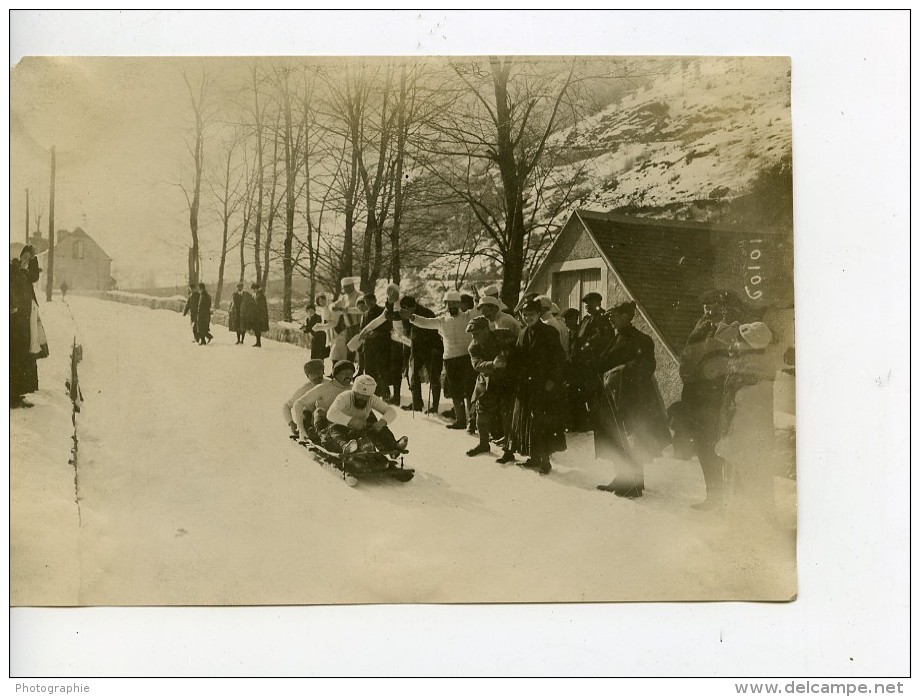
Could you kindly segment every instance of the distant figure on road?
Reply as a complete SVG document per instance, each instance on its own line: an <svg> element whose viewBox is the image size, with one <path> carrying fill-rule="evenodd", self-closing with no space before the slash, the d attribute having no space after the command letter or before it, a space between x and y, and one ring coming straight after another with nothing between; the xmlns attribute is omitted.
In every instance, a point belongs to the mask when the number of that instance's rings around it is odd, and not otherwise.
<svg viewBox="0 0 920 697"><path fill-rule="evenodd" d="M62 299L66 298L66 294L69 288L68 284L67 284L66 280L61 283L61 284L60 288L62 297Z"/></svg>
<svg viewBox="0 0 920 697"><path fill-rule="evenodd" d="M261 335L269 330L269 318L266 298L262 289L258 283L252 283L251 288L254 292L254 305L250 328L251 328L256 338L255 347L261 347Z"/></svg>
<svg viewBox="0 0 920 697"><path fill-rule="evenodd" d="M194 283L190 283L190 289L186 304L183 312L183 316L189 315L193 336L194 343L199 343L199 338L196 321L199 301L199 292L198 288Z"/></svg>
<svg viewBox="0 0 920 697"><path fill-rule="evenodd" d="M196 332L200 346L211 342L210 341L214 338L210 331L211 298L207 291L204 283L199 283L199 297L196 315Z"/></svg>

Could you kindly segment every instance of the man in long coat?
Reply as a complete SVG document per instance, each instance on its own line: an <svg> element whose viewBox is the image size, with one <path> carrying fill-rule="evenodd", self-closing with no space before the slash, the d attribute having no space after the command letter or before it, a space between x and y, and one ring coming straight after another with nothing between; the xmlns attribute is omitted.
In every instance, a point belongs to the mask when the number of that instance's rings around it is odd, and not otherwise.
<svg viewBox="0 0 920 697"><path fill-rule="evenodd" d="M707 495L706 500L692 507L704 510L719 508L724 504L724 461L715 452L721 429L721 414L729 356L729 342L720 340L717 334L722 327L730 326L735 317L729 302L731 298L726 291L712 291L703 297L703 314L691 333L680 359L680 373L683 383L680 412L680 428L685 430L693 440L705 483Z"/></svg>
<svg viewBox="0 0 920 697"><path fill-rule="evenodd" d="M361 332L364 337L362 369L364 373L374 378L376 385L376 394L388 402L389 394L391 359L391 338L392 324L391 320L384 318L383 322L372 329L364 331L372 321L386 313L386 307L377 304L376 297L373 293L366 293L364 297L367 309L361 324Z"/></svg>
<svg viewBox="0 0 920 697"><path fill-rule="evenodd" d="M504 434L510 432L514 403L512 353L516 338L509 329L491 329L489 319L484 316L476 316L467 324L467 332L473 336L468 350L473 367L477 374L473 398L480 444L466 452L471 457L490 451L490 437L495 433ZM501 463L513 461L514 455L510 449L505 448L503 456L497 460Z"/></svg>
<svg viewBox="0 0 920 697"><path fill-rule="evenodd" d="M195 343L200 343L200 338L197 329L197 317L199 298L199 289L193 282L190 286L190 292L183 312L183 316L189 315L193 336Z"/></svg>
<svg viewBox="0 0 920 697"><path fill-rule="evenodd" d="M258 283L253 283L250 288L254 291L253 308L250 327L256 338L255 347L261 347L261 335L269 330L269 317L266 298L262 289Z"/></svg>
<svg viewBox="0 0 920 697"><path fill-rule="evenodd" d="M245 336L246 330L242 322L242 307L245 294L243 283L237 283L236 290L231 297L231 301L228 313L228 326L230 331L236 333L236 345L242 344Z"/></svg>
<svg viewBox="0 0 920 697"><path fill-rule="evenodd" d="M444 348L442 339L437 329L426 329L412 324L410 320L414 314L429 319L437 317L433 311L417 302L415 297L406 295L399 300L399 309L404 328L408 330L411 346L409 360L409 383L412 399L411 410L422 412L425 408L421 385L426 376L429 382L429 403L427 413L437 415L441 391L440 378L443 366L443 354Z"/></svg>
<svg viewBox="0 0 920 697"><path fill-rule="evenodd" d="M210 332L211 298L204 283L199 283L199 299L196 314L196 328L199 339L199 344L204 345L212 340L213 336Z"/></svg>
<svg viewBox="0 0 920 697"><path fill-rule="evenodd" d="M593 424L596 457L611 460L617 463L617 476L610 484L598 486L601 490L613 492L619 496L630 498L641 497L644 489L644 465L659 455L671 439L666 413L654 376L656 365L654 340L632 324L636 306L632 301L619 304L608 312L616 333L609 345L603 350L591 366L596 376L596 387L592 399L591 415Z"/></svg>

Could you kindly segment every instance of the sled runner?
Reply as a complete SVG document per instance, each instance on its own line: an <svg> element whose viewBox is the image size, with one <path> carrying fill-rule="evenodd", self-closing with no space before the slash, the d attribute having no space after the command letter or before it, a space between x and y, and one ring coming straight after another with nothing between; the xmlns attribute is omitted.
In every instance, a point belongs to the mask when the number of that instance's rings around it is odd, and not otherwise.
<svg viewBox="0 0 920 697"><path fill-rule="evenodd" d="M415 470L404 466L402 457L391 457L379 452L360 452L349 454L337 453L329 450L319 444L312 441L296 441L310 451L321 466L341 476L348 486L354 486L360 481L388 479L394 479L400 482L407 482L414 477Z"/></svg>

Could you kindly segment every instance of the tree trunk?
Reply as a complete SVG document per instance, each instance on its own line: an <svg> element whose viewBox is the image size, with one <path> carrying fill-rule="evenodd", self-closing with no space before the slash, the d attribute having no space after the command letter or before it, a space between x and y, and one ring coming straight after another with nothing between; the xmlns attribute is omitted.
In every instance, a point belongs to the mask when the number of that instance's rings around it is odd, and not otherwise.
<svg viewBox="0 0 920 697"><path fill-rule="evenodd" d="M401 271L400 246L400 232L403 210L403 173L406 141L407 137L406 98L406 75L405 66L401 66L400 85L397 119L396 163L394 178L394 204L393 223L390 234L391 255L390 260L390 278L393 283L399 284Z"/></svg>
<svg viewBox="0 0 920 697"><path fill-rule="evenodd" d="M277 214L278 152L279 138L277 124L276 125L272 164L273 169L272 178L272 186L264 246L264 260L261 284L263 288L267 289L269 279L271 246L273 233L273 227Z"/></svg>
<svg viewBox="0 0 920 697"><path fill-rule="evenodd" d="M292 252L294 229L296 165L293 138L290 96L287 82L285 82L283 95L284 103L284 137L286 188L285 213L285 235L283 257L283 303L282 308L284 321L292 321L292 289L293 267Z"/></svg>
<svg viewBox="0 0 920 697"><path fill-rule="evenodd" d="M259 281L262 275L260 255L261 251L261 234L263 211L264 181L263 140L263 130L262 115L259 102L259 90L256 69L252 68L252 72L255 107L257 150L257 184L256 207L256 218L254 226L254 248L255 280Z"/></svg>

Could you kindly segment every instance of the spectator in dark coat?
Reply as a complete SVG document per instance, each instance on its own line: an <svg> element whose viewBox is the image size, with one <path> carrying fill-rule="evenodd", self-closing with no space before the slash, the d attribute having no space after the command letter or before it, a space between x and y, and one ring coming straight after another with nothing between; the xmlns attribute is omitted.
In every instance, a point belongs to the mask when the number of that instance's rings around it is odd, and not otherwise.
<svg viewBox="0 0 920 697"><path fill-rule="evenodd" d="M385 314L385 307L378 304L374 293L365 293L364 298L366 310L362 318L360 333L364 340L363 345L359 352L361 359L361 369L363 373L373 378L375 382L376 395L388 402L389 396L391 357L390 350L392 323L389 319L384 318L383 322L372 329L365 331L370 323Z"/></svg>
<svg viewBox="0 0 920 697"><path fill-rule="evenodd" d="M721 429L721 414L731 339L722 337L735 319L736 309L731 307L730 297L726 292L712 291L703 297L703 314L691 333L680 359L680 373L683 383L679 423L677 427L691 438L700 464L707 491L706 500L692 507L703 510L719 508L724 504L724 462L715 452Z"/></svg>
<svg viewBox="0 0 920 697"><path fill-rule="evenodd" d="M468 350L473 368L478 373L473 396L474 411L477 421L479 444L466 453L471 457L490 451L490 437L496 433L505 434L510 432L514 406L513 375L510 357L515 345L515 336L509 329L491 329L489 320L483 316L473 317L467 325L467 331L473 338ZM503 456L498 459L499 464L514 461L513 451L505 447Z"/></svg>
<svg viewBox="0 0 920 697"><path fill-rule="evenodd" d="M409 329L408 333L411 344L408 370L409 374L409 383L412 399L411 410L421 412L426 407L423 400L421 384L427 379L429 386L429 401L427 413L432 414L438 413L441 390L440 378L443 367L443 342L437 329L427 329L411 324L410 319L414 315L430 319L437 317L433 311L417 302L415 297L406 295L399 300L400 315L404 323L404 327Z"/></svg>
<svg viewBox="0 0 920 697"><path fill-rule="evenodd" d="M390 347L390 381L391 395L388 403L396 405L401 405L401 385L408 361L410 349L408 338L411 332L411 322L403 321L399 314L399 307L400 289L398 284L392 283L387 286L385 306L385 311L392 324Z"/></svg>
<svg viewBox="0 0 920 697"><path fill-rule="evenodd" d="M255 302L253 294L244 290L242 293L242 298L240 302L240 322L239 329L243 334L243 340L245 335L253 326L256 310Z"/></svg>
<svg viewBox="0 0 920 697"><path fill-rule="evenodd" d="M583 432L589 430L588 419L587 397L583 389L582 382L578 377L582 366L577 366L573 361L573 349L579 326L580 313L577 309L568 308L561 315L568 332L569 348L567 357L566 384L567 389L566 394L568 411L567 422L567 429L571 432Z"/></svg>
<svg viewBox="0 0 920 697"><path fill-rule="evenodd" d="M199 344L204 345L210 342L214 338L210 332L211 297L207 291L204 283L199 283L199 298L196 315L197 334L199 339Z"/></svg>
<svg viewBox="0 0 920 697"><path fill-rule="evenodd" d="M11 260L10 268L10 408L28 407L33 406L24 399L24 395L38 390L37 355L31 351L32 339L32 320L33 306L37 307L33 283L38 281L40 274L37 260L33 255L33 248L29 244L22 249L19 259Z"/></svg>
<svg viewBox="0 0 920 697"><path fill-rule="evenodd" d="M306 318L301 330L310 337L310 353L311 359L318 359L323 360L330 354L326 344L327 333L325 329L316 329L316 325L322 323L322 318L317 312L314 303L307 303L306 308Z"/></svg>
<svg viewBox="0 0 920 697"><path fill-rule="evenodd" d="M656 367L654 342L651 337L638 330L632 323L636 307L634 302L625 302L617 305L608 312L616 333L609 345L603 350L591 367L596 377L596 388L593 395L591 412L593 424L596 457L611 460L617 463L617 476L610 484L597 487L602 490L612 492L619 496L630 498L641 497L644 489L644 465L659 455L671 439L667 417L654 375Z"/></svg>
<svg viewBox="0 0 920 697"><path fill-rule="evenodd" d="M261 347L261 335L269 330L269 317L267 304L267 300L262 289L258 283L252 283L251 288L254 292L253 309L250 328L251 328L256 338L255 347Z"/></svg>
<svg viewBox="0 0 920 697"><path fill-rule="evenodd" d="M559 404L565 363L565 355L556 330L540 321L543 309L539 300L532 298L521 304L521 312L526 325L519 336L514 357L517 373L516 398L512 422L511 449L531 457L523 466L534 468L543 475L552 470L549 459L550 453L566 450L564 419L564 413Z"/></svg>
<svg viewBox="0 0 920 697"><path fill-rule="evenodd" d="M232 296L228 314L228 321L229 331L236 333L236 345L243 344L245 336L246 330L242 320L242 307L244 299L246 295L243 283L238 283L235 291Z"/></svg>
<svg viewBox="0 0 920 697"><path fill-rule="evenodd" d="M190 286L190 292L183 312L183 316L188 315L190 321L195 343L200 343L197 328L197 318L199 298L199 289L193 282Z"/></svg>

